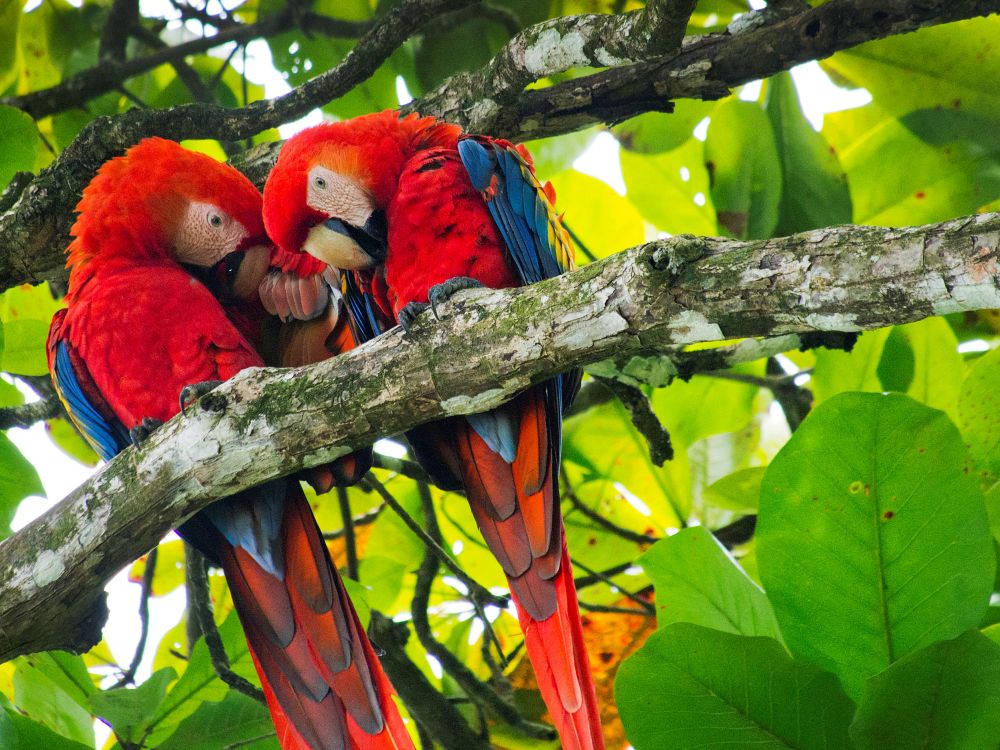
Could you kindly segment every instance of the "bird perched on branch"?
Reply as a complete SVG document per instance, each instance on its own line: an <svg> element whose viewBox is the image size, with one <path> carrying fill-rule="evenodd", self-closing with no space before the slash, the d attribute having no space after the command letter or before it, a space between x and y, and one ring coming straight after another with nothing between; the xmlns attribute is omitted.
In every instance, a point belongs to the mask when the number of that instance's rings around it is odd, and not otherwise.
<svg viewBox="0 0 1000 750"><path fill-rule="evenodd" d="M286 141L264 190L267 231L285 253L307 253L330 266L345 270L347 299L359 340L366 340L398 322L408 329L424 308L439 305L458 290L475 286L498 288L520 286L555 276L572 267L572 249L554 210L552 190L537 181L528 153L502 140L462 135L457 127L434 120L383 112L344 122L317 125ZM531 388L507 404L488 412L444 420L409 431L408 438L419 461L441 487L465 490L482 534L506 573L540 689L566 748L589 750L604 746L559 507L558 475L562 413L578 387L580 375L574 371Z"/></svg>
<svg viewBox="0 0 1000 750"><path fill-rule="evenodd" d="M244 368L264 365L261 357L202 281L241 297L252 297L268 267L271 248L262 225L260 192L235 169L166 140L150 138L103 165L82 196L69 250L70 282L66 308L55 315L48 339L49 364L56 387L73 420L101 456L107 460L176 414L181 401L199 395L197 384L227 379ZM179 532L224 570L284 750L332 750L342 748L413 748L392 698L392 691L336 571L297 479L280 479L214 503L185 523ZM238 320L249 336L256 330L252 318Z"/></svg>

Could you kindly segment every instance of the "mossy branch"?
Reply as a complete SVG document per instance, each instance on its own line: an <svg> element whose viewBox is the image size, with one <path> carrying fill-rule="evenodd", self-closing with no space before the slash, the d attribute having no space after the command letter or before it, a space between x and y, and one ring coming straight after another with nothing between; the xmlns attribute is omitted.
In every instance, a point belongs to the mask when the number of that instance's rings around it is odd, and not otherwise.
<svg viewBox="0 0 1000 750"><path fill-rule="evenodd" d="M303 369L247 370L213 392L186 416L171 420L139 448L127 450L51 510L0 545L0 661L27 652L57 648L81 651L98 642L103 616L103 586L113 574L159 541L163 534L212 501L273 478L329 461L359 447L427 421L491 409L530 385L562 371L613 357L617 359L708 341L820 331L862 330L909 322L933 315L1000 307L1000 215L994 212L916 228L835 227L772 240L747 242L681 236L640 246L528 288L461 292L442 309L443 321L422 315L408 335L398 328L344 355Z"/></svg>

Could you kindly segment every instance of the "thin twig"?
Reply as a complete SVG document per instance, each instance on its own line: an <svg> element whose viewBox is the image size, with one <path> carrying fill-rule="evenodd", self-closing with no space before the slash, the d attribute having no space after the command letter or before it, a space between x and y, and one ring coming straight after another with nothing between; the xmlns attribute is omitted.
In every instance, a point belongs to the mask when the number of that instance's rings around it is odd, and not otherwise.
<svg viewBox="0 0 1000 750"><path fill-rule="evenodd" d="M632 615L647 617L652 617L656 614L646 609L620 607L611 605L603 605L591 603L579 600L578 604L581 609L592 612Z"/></svg>
<svg viewBox="0 0 1000 750"><path fill-rule="evenodd" d="M654 606L637 594L624 589L620 584L616 582L607 574L597 571L578 561L573 561L573 565L583 570L600 581L615 589L624 596L634 602L649 614L655 614L655 610Z"/></svg>
<svg viewBox="0 0 1000 750"><path fill-rule="evenodd" d="M212 665L216 673L223 682L236 691L266 705L266 701L262 690L231 670L229 659L214 619L208 580L208 572L204 556L190 545L185 543L186 563L189 567L188 588L190 612L194 614L197 623L209 652Z"/></svg>
<svg viewBox="0 0 1000 750"><path fill-rule="evenodd" d="M613 378L595 376L596 379L606 386L629 412L633 425L647 441L651 461L657 466L662 466L665 461L673 459L674 451L669 434L656 415L647 396L639 388Z"/></svg>
<svg viewBox="0 0 1000 750"><path fill-rule="evenodd" d="M653 544L661 538L656 536L638 532L625 528L611 521L589 507L580 499L571 485L565 467L561 467L561 478L564 497L568 499L573 507L578 510L586 517L608 531L626 540L640 544Z"/></svg>
<svg viewBox="0 0 1000 750"><path fill-rule="evenodd" d="M147 555L142 580L139 608L140 626L140 636L131 663L113 687L117 688L134 683L136 673L144 655L149 629L149 599L151 595L153 582L158 554L158 547L154 547Z"/></svg>
<svg viewBox="0 0 1000 750"><path fill-rule="evenodd" d="M387 506L383 501L374 509L366 513L352 517L352 525L355 529L360 526L365 526L371 524L378 519ZM337 530L329 532L323 532L323 536L325 540L330 541L342 538L345 534L345 529L342 528Z"/></svg>
<svg viewBox="0 0 1000 750"><path fill-rule="evenodd" d="M352 515L346 487L338 486L336 492L342 518L346 557L346 577L356 581L359 580L358 567L358 559L354 520Z"/></svg>
<svg viewBox="0 0 1000 750"><path fill-rule="evenodd" d="M373 454L373 467L389 471L415 480L419 482L429 483L431 480L429 476L420 465L415 462L381 453L375 451Z"/></svg>
<svg viewBox="0 0 1000 750"><path fill-rule="evenodd" d="M34 402L8 407L0 407L0 430L5 430L16 427L27 429L38 422L58 417L63 414L63 407L57 397L49 397Z"/></svg>
<svg viewBox="0 0 1000 750"><path fill-rule="evenodd" d="M377 492L391 509L401 518L406 525L441 561L467 588L469 596L474 597L482 604L506 608L509 602L508 597L496 595L470 577L452 558L409 514L395 498L375 476L369 472L361 483L362 487L366 486Z"/></svg>

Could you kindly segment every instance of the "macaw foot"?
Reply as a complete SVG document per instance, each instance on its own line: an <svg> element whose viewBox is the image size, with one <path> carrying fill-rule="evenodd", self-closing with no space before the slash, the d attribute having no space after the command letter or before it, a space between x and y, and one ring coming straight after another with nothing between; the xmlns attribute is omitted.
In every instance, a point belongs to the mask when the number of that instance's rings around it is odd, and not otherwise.
<svg viewBox="0 0 1000 750"><path fill-rule="evenodd" d="M437 305L447 302L455 293L461 290L477 288L482 288L482 283L473 278L461 276L463 277L454 277L442 283L431 287L428 293L428 299L435 319L440 320L437 310Z"/></svg>
<svg viewBox="0 0 1000 750"><path fill-rule="evenodd" d="M201 398L219 386L223 382L219 380L207 380L185 386L180 393L179 401L181 412L186 415L186 409L190 407Z"/></svg>
<svg viewBox="0 0 1000 750"><path fill-rule="evenodd" d="M408 335L412 326L418 316L430 307L430 303L410 302L401 309L397 315L398 321Z"/></svg>
<svg viewBox="0 0 1000 750"><path fill-rule="evenodd" d="M147 417L142 420L140 424L130 429L129 433L131 441L135 445L145 442L154 431L163 425L163 421L153 418Z"/></svg>

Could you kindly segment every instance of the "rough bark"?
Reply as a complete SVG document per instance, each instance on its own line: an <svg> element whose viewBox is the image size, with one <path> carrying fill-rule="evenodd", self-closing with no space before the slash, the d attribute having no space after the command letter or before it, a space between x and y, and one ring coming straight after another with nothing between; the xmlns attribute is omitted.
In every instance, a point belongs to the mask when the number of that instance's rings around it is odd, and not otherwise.
<svg viewBox="0 0 1000 750"><path fill-rule="evenodd" d="M719 99L736 86L870 41L932 25L1000 12L1000 0L832 0L820 6L791 13L750 12L725 33L688 38L680 51L649 59L652 47L622 37L636 22L594 21L592 16L565 17L524 30L482 70L453 76L438 89L405 108L457 122L471 132L487 133L519 141L567 133L599 123L615 123L646 111L671 111L671 100L681 98ZM425 21L467 5L469 0L409 0L373 27L341 64L278 99L235 110L197 103L166 110L133 110L114 118L98 118L47 168L32 180L18 179L9 193L0 197L0 288L65 277L63 252L80 192L102 162L145 137L241 139L291 120L345 93L366 78ZM261 147L233 162L260 185L276 158L280 143ZM587 65L612 65L608 69L545 88L521 91L524 82ZM667 16L642 17L660 31L684 4L675 0L660 0ZM600 37L613 28L620 36Z"/></svg>
<svg viewBox="0 0 1000 750"><path fill-rule="evenodd" d="M983 214L923 227L899 229L836 227L768 241L743 242L682 236L641 246L540 284L515 290L463 292L444 308L442 323L425 314L408 335L397 329L345 355L304 369L246 371L201 400L200 406L158 430L141 448L128 450L38 520L0 544L0 660L42 649L83 650L97 641L104 617L103 586L116 571L157 542L165 532L214 499L341 455L354 448L428 420L492 408L527 386L561 371L608 358L667 350L681 345L732 338L875 328L951 312L1000 307L1000 214Z"/></svg>

